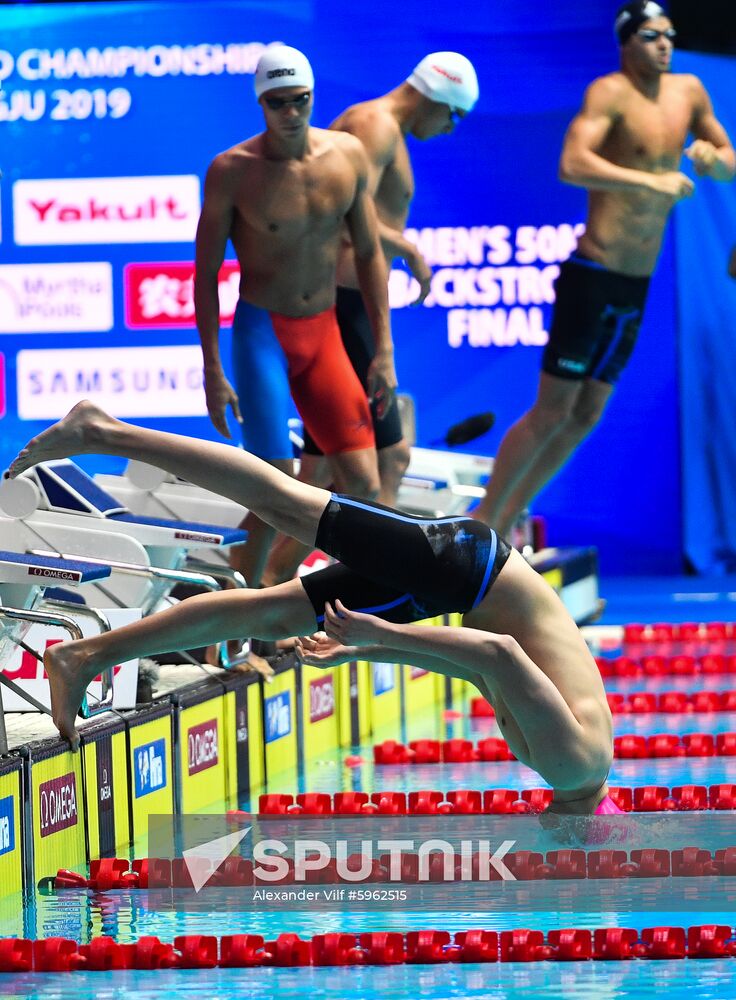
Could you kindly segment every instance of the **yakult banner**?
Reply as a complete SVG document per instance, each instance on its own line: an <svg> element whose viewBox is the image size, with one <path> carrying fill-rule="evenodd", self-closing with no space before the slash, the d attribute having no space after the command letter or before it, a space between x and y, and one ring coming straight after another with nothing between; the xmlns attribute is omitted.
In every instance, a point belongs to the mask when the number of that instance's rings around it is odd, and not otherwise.
<svg viewBox="0 0 736 1000"><path fill-rule="evenodd" d="M37 245L192 242L200 209L199 180L197 176L171 177L113 177L64 180L58 179L16 182L13 189L14 227L15 242L19 245Z"/></svg>
<svg viewBox="0 0 736 1000"><path fill-rule="evenodd" d="M619 59L611 27L618 0L472 4L467 0L434 9L428 20L425 0L407 0L391 12L361 4L348 19L339 0L213 0L205 5L188 0L152 2L0 6L0 148L6 150L0 196L2 264L27 268L27 276L0 284L0 350L7 359L8 399L0 434L4 460L84 394L91 395L117 415L172 431L216 439L201 393L201 354L194 324L192 282L193 243L205 173L213 157L263 129L263 115L253 95L253 75L260 53L272 41L294 45L308 54L316 75L314 125L326 127L346 106L390 91L431 51L462 51L477 66L480 102L451 134L423 142L408 137L416 190L406 230L433 269L432 293L422 307L411 307L417 287L399 262L390 277L399 388L415 397L419 445L441 439L451 425L478 411L496 413L494 430L467 448L494 455L502 434L534 400L542 351L548 337L558 265L570 253L585 217L585 192L558 183L558 160L565 131L591 79L615 68ZM599 430L534 507L549 518L552 543L597 544L603 569L629 573L679 568L680 528L674 295L670 252L667 248L650 297L639 345ZM239 291L235 268L220 274L223 359L230 357L230 319ZM92 470L117 471L120 462L89 459ZM636 468L636 503L631 503L631 469ZM109 267L108 278L90 272L92 265ZM68 267L54 280L50 265Z"/></svg>

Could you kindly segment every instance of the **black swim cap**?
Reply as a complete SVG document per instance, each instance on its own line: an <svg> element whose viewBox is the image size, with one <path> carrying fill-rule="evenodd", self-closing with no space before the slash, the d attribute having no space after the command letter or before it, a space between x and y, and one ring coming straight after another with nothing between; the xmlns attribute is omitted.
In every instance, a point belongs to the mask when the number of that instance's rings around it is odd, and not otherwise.
<svg viewBox="0 0 736 1000"><path fill-rule="evenodd" d="M621 7L616 16L614 27L619 46L622 46L638 29L642 24L648 20L663 16L668 17L667 12L657 3L652 0L636 0Z"/></svg>

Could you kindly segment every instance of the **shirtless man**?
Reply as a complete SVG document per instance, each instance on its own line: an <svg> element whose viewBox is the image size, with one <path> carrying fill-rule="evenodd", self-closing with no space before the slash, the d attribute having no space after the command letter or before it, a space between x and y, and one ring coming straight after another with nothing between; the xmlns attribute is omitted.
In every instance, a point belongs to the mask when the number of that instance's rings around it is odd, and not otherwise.
<svg viewBox="0 0 736 1000"><path fill-rule="evenodd" d="M264 385L239 386L239 398L224 374L219 351L219 311L217 279L228 239L232 242L241 268L240 298L233 323L233 346L238 372L249 366L241 356L261 341L278 346L278 356L272 359L286 388L283 367L288 362L288 387L303 418L329 458L334 483L361 496L376 496L379 489L374 438L366 395L345 354L335 317L336 262L345 226L355 249L356 272L377 348L367 376L371 393L389 407L396 385L388 307L385 262L380 250L373 202L368 193L369 165L361 143L354 136L310 127L315 78L304 54L288 46L269 46L260 59L255 76L255 90L266 121L266 130L216 157L207 171L203 206L196 237L195 301L197 325L202 345L208 411L217 430L229 438L226 414L229 405L242 424L245 447L277 466L290 472L292 451L286 424L274 428L268 408L270 394ZM273 532L250 517L244 524L252 536L236 562L250 585L257 585Z"/></svg>
<svg viewBox="0 0 736 1000"><path fill-rule="evenodd" d="M368 190L376 205L379 233L388 268L396 258L404 259L419 284L418 306L429 294L432 272L415 245L403 235L415 187L406 136L424 140L449 134L474 106L479 94L476 72L467 58L456 52L435 52L423 58L406 81L383 96L347 108L329 128L350 133L361 140L369 160ZM368 392L367 375L375 351L369 321L360 289L352 244L345 239L338 262L336 307L343 343L363 386ZM395 507L400 482L409 463L409 447L404 438L397 402L381 412L374 400L371 405L381 487L378 501ZM282 537L274 545L262 581L270 585L291 578L308 552L293 539ZM330 469L308 428L305 432L299 477L303 481L326 487L331 483Z"/></svg>
<svg viewBox="0 0 736 1000"><path fill-rule="evenodd" d="M42 461L84 453L100 453L138 459L243 504L283 532L334 555L341 563L271 588L208 593L184 600L177 606L99 636L51 646L44 656L50 681L53 719L62 736L80 745L74 721L87 685L101 670L134 657L213 643L246 633L267 639L309 634L324 623L328 636L302 640L305 660L320 664L341 662L356 655L353 646L376 646L382 660L409 663L472 682L492 702L502 731L515 755L535 770L553 787L556 808L583 813L616 811L607 794L607 777L612 760L612 721L599 671L579 632L557 595L494 531L475 519L455 517L432 520L410 517L366 501L349 498L298 481L248 453L228 446L136 427L109 416L88 401L82 401L64 419L27 444L9 469L12 478ZM464 629L415 626L412 622L450 611L464 614Z"/></svg>
<svg viewBox="0 0 736 1000"><path fill-rule="evenodd" d="M698 78L688 74L669 74L675 30L662 8L652 1L630 3L620 9L615 24L621 55L621 70L595 80L588 88L582 109L570 125L562 149L560 179L589 190L587 224L575 254L561 266L549 343L545 351L537 398L531 409L507 432L499 448L491 481L475 515L506 535L521 511L569 458L600 419L617 380L632 353L642 317L650 277L658 257L666 221L673 204L693 193L693 182L677 169L689 133L696 139L686 151L698 175L726 181L734 176L736 161L727 134L714 115L707 92Z"/></svg>

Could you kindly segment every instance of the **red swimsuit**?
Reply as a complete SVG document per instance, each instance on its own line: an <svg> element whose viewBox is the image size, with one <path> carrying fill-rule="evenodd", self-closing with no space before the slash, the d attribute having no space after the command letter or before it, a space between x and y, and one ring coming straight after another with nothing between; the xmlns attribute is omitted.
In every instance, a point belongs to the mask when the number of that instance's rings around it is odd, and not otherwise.
<svg viewBox="0 0 736 1000"><path fill-rule="evenodd" d="M366 395L345 351L333 307L310 317L291 317L276 313L270 313L274 330L288 362L288 376L292 397L307 428L323 453L329 455L375 447L372 419Z"/></svg>

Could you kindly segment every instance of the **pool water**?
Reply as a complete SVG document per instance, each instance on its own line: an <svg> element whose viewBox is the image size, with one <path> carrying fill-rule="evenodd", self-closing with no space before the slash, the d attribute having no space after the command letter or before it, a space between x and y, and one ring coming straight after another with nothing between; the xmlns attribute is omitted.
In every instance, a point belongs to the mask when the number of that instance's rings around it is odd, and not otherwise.
<svg viewBox="0 0 736 1000"><path fill-rule="evenodd" d="M167 992L224 1000L250 998L429 998L558 998L679 997L723 998L736 995L736 959L608 962L549 962L419 966L127 971L110 973L24 974L0 976L0 994L9 1000L17 997L72 998L159 997ZM632 880L626 906L612 912L506 911L476 913L391 911L338 912L294 911L157 912L146 909L144 892L36 894L33 899L3 901L0 905L0 936L69 937L82 942L105 933L124 943L149 934L170 942L179 934L262 934L268 941L283 932L295 932L303 938L331 931L445 929L452 932L480 927L499 931L526 927L546 931L557 928L688 926L710 923L733 924L733 913L711 909L661 912L644 880ZM373 767L372 739L371 744L354 750L366 762L356 767L344 767L344 749L308 765L295 789L290 779L272 781L268 792L325 792L509 787L539 787L539 778L521 763L413 765L408 767ZM732 757L682 759L616 760L610 777L611 785L717 784L735 781ZM616 715L616 734L736 731L736 713ZM645 681L620 679L607 681L607 689L616 691L725 689L736 685L730 677L670 677ZM499 734L492 719L473 720L467 715L446 724L446 737L480 738ZM638 620L705 620L703 603L675 601L647 618L642 610ZM438 718L434 711L413 722L413 737L438 737ZM710 618L727 617L720 605L714 605ZM679 823L678 814L668 814L666 823ZM240 802L245 811L257 803ZM609 614L615 620L615 601Z"/></svg>

